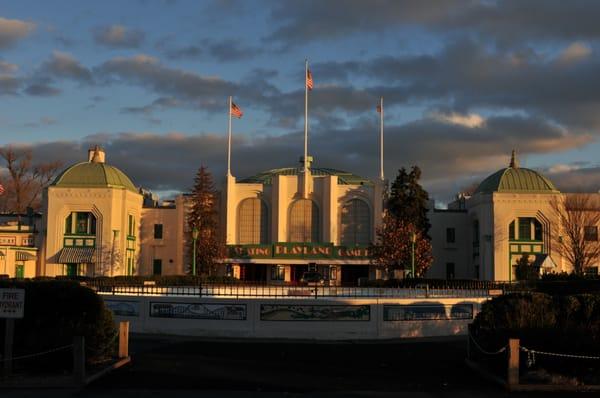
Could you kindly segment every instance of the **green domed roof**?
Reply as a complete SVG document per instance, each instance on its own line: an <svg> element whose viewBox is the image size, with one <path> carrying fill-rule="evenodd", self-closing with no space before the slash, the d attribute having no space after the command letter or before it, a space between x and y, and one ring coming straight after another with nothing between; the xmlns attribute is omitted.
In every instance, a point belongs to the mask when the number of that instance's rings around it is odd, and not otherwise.
<svg viewBox="0 0 600 398"><path fill-rule="evenodd" d="M559 192L550 180L533 170L519 167L516 161L514 153L509 167L498 171L483 180L474 193L490 193L494 192L515 193L557 193Z"/></svg>
<svg viewBox="0 0 600 398"><path fill-rule="evenodd" d="M83 162L70 166L59 175L51 185L58 187L81 188L103 188L107 187L114 188L123 188L137 193L138 191L127 175L117 168L106 164L102 162L95 162Z"/></svg>
<svg viewBox="0 0 600 398"><path fill-rule="evenodd" d="M371 181L367 179L351 173L335 169L327 168L321 168L311 167L310 169L312 176L323 176L334 175L338 177L338 184L343 185L372 185ZM303 167L292 167L288 168L284 168L274 169L259 173L253 176L245 178L240 180L239 183L256 183L270 185L274 176L281 175L287 176L300 175L303 171Z"/></svg>

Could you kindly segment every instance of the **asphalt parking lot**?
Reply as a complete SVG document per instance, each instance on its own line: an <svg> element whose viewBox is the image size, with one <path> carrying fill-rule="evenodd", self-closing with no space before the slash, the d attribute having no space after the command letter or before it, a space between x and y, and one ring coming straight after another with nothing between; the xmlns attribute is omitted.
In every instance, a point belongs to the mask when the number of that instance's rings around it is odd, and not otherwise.
<svg viewBox="0 0 600 398"><path fill-rule="evenodd" d="M290 341L279 342L265 341L209 340L141 335L132 336L130 350L133 359L131 365L116 371L89 386L87 390L122 389L186 389L220 391L283 391L293 393L351 391L455 391L469 389L480 391L497 391L498 387L489 384L473 374L464 363L466 344L463 338L441 341L397 342L376 343L362 342L325 343Z"/></svg>

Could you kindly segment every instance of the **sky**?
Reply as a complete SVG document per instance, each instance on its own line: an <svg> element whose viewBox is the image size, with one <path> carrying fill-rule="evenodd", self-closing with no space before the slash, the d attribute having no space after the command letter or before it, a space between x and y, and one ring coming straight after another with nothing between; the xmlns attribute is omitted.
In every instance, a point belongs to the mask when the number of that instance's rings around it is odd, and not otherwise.
<svg viewBox="0 0 600 398"><path fill-rule="evenodd" d="M232 175L241 178L272 168L297 166L303 151L304 103L304 60L308 59L315 85L309 96L309 152L316 167L337 168L375 179L379 174L379 120L375 105L384 96L386 177L393 180L399 168L417 165L422 169L422 184L439 203L449 202L455 194L508 164L511 150L516 149L521 165L544 173L563 191L600 190L600 78L600 1L541 1L445 0L441 1L359 0L216 1L144 0L91 2L87 1L0 1L0 146L31 148L37 161L61 160L65 166L86 159L87 148L98 143L106 149L108 162L126 171L135 184L165 195L190 189L197 167L205 164L220 183L226 173L227 97L231 95L245 115L233 121Z"/></svg>

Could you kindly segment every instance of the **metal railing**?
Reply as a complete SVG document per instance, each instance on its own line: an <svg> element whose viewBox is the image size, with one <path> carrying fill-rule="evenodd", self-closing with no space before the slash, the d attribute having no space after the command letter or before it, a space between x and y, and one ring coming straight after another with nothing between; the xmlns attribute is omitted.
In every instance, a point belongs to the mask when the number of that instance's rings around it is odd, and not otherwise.
<svg viewBox="0 0 600 398"><path fill-rule="evenodd" d="M240 298L249 297L276 298L290 297L301 298L444 298L469 297L488 297L491 293L486 289L460 289L430 288L426 285L409 288L363 287L324 286L266 285L222 284L204 284L200 286L107 286L92 286L98 293L113 295L156 296L183 296Z"/></svg>

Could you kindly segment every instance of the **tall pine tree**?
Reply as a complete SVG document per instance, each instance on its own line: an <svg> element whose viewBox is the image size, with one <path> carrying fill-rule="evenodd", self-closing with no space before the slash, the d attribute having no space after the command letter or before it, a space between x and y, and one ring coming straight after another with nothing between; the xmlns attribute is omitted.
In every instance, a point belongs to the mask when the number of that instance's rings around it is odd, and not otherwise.
<svg viewBox="0 0 600 398"><path fill-rule="evenodd" d="M196 274L212 275L216 266L217 260L223 258L225 251L223 243L220 238L219 231L218 194L215 189L213 179L211 174L205 166L201 165L195 177L191 201L191 210L188 214L187 218L188 228L190 236L189 254L189 258L193 258L193 248L192 231L196 228L198 232L198 238L196 242Z"/></svg>
<svg viewBox="0 0 600 398"><path fill-rule="evenodd" d="M420 234L429 239L428 233L430 228L430 224L427 217L427 207L429 198L428 194L419 183L421 175L421 169L417 166L413 166L409 173L404 167L400 169L394 182L392 183L387 203L387 209L390 215L399 221L407 225L413 225Z"/></svg>

